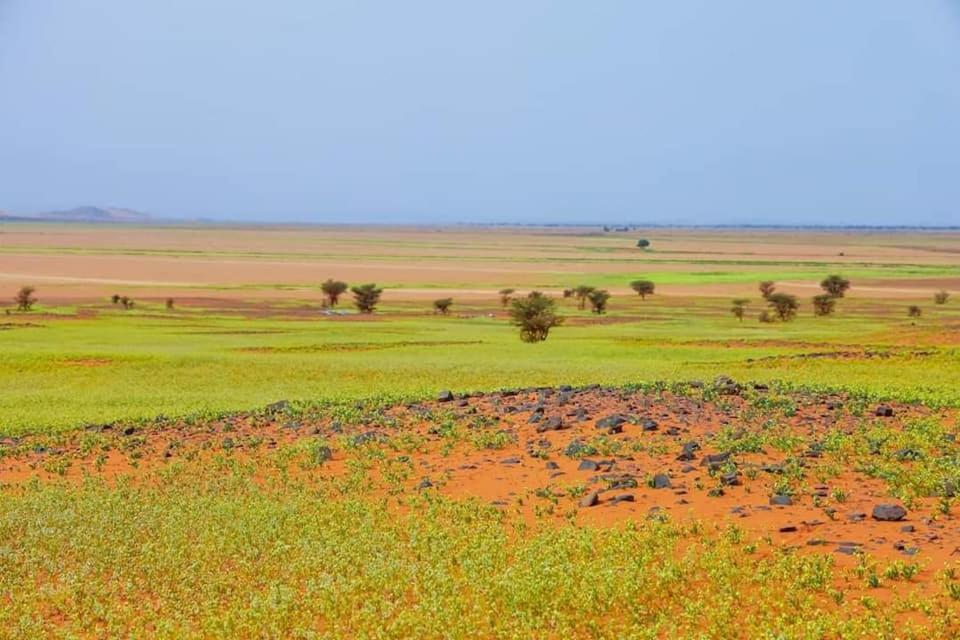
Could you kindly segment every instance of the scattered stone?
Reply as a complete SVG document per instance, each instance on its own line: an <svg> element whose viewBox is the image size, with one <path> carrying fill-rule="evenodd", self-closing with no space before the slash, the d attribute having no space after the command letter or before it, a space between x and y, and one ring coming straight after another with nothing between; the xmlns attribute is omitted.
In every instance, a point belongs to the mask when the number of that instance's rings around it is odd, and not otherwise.
<svg viewBox="0 0 960 640"><path fill-rule="evenodd" d="M787 525L779 528L778 531L781 533L790 533L797 532L798 528L794 525Z"/></svg>
<svg viewBox="0 0 960 640"><path fill-rule="evenodd" d="M655 431L658 429L658 423L654 420L649 418L642 421L641 426L642 431L646 432Z"/></svg>
<svg viewBox="0 0 960 640"><path fill-rule="evenodd" d="M894 410L890 406L886 405L878 405L875 410L875 415L878 417L894 417Z"/></svg>
<svg viewBox="0 0 960 640"><path fill-rule="evenodd" d="M650 482L650 486L655 489L659 489L670 488L671 484L670 479L668 475L663 473L659 473L654 475Z"/></svg>
<svg viewBox="0 0 960 640"><path fill-rule="evenodd" d="M894 504L881 504L875 506L872 512L872 516L875 520L882 521L898 521L904 519L908 513L902 506Z"/></svg>
<svg viewBox="0 0 960 640"><path fill-rule="evenodd" d="M560 468L558 464L554 461L547 461L545 465L545 468L549 470L556 470Z"/></svg>
<svg viewBox="0 0 960 640"><path fill-rule="evenodd" d="M454 400L454 394L449 390L443 390L438 393L437 400L439 402L448 402Z"/></svg>
<svg viewBox="0 0 960 640"><path fill-rule="evenodd" d="M792 498L788 495L778 494L780 495L775 495L770 498L769 503L770 505L779 506L791 506L793 503Z"/></svg>
<svg viewBox="0 0 960 640"><path fill-rule="evenodd" d="M611 500L611 504L616 504L622 502L635 502L635 496L631 494L621 494L614 496Z"/></svg>
<svg viewBox="0 0 960 640"><path fill-rule="evenodd" d="M590 492L583 496L579 502L579 507L591 507L597 505L599 502L599 496L600 492L597 490Z"/></svg>
<svg viewBox="0 0 960 640"><path fill-rule="evenodd" d="M578 471L596 471L599 469L599 465L595 461L588 459L582 459L578 467Z"/></svg>
<svg viewBox="0 0 960 640"><path fill-rule="evenodd" d="M425 477L420 482L416 487L417 490L424 490L430 488L434 486L430 479Z"/></svg>

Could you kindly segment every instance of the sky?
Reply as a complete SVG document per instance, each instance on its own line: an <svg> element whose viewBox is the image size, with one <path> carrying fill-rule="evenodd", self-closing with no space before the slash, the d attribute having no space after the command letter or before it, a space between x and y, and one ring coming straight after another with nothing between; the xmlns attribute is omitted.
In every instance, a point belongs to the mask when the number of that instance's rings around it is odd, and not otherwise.
<svg viewBox="0 0 960 640"><path fill-rule="evenodd" d="M276 0L268 2L225 0L0 0L0 209L22 213L89 205L123 206L162 216L264 221L762 224L960 224L960 0L669 0L566 0L402 0Z"/></svg>

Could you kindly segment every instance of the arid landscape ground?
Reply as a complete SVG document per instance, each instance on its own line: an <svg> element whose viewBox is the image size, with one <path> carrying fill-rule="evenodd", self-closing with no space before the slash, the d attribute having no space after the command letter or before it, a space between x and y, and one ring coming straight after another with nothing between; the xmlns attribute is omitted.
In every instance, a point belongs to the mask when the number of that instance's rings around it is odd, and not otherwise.
<svg viewBox="0 0 960 640"><path fill-rule="evenodd" d="M636 229L608 232L599 227L332 227L146 226L12 223L0 225L0 283L10 301L0 332L0 637L599 638L956 638L960 628L960 232L766 229ZM519 299L535 288L551 296L564 320L541 344L522 343L500 289ZM321 283L329 278L385 288L375 314L356 314L348 291L333 310L324 306ZM800 300L796 318L758 322L769 305L757 289L762 280ZM812 300L831 273L851 281L830 315L815 316ZM593 313L564 292L582 284L610 291L606 312ZM28 312L15 310L14 295L27 284L39 299ZM640 298L629 285L640 278L655 282L654 294ZM449 314L436 314L432 301L453 298ZM732 300L745 299L742 320L732 314Z"/></svg>

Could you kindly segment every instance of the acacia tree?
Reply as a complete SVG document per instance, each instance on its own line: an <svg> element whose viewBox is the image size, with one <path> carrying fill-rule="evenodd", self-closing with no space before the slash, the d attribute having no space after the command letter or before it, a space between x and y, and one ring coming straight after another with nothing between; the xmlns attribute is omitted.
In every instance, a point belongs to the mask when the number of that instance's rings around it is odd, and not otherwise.
<svg viewBox="0 0 960 640"><path fill-rule="evenodd" d="M934 300L935 304L941 305L946 304L949 298L950 294L944 290L934 293Z"/></svg>
<svg viewBox="0 0 960 640"><path fill-rule="evenodd" d="M814 312L816 316L826 316L830 315L834 312L836 303L836 297L829 294L822 294L813 297Z"/></svg>
<svg viewBox="0 0 960 640"><path fill-rule="evenodd" d="M121 296L118 294L114 294L111 296L111 300L114 305L118 304L120 302Z"/></svg>
<svg viewBox="0 0 960 640"><path fill-rule="evenodd" d="M655 285L652 281L646 280L635 280L630 283L630 287L644 300L646 295L652 295L655 290Z"/></svg>
<svg viewBox="0 0 960 640"><path fill-rule="evenodd" d="M608 301L611 296L609 292L605 290L593 290L588 297L592 308L592 312L598 315L602 315L606 310L606 306Z"/></svg>
<svg viewBox="0 0 960 640"><path fill-rule="evenodd" d="M370 283L352 287L351 290L354 296L355 305L361 313L369 314L373 313L383 291L383 289L377 287L375 283Z"/></svg>
<svg viewBox="0 0 960 640"><path fill-rule="evenodd" d="M763 298L767 299L774 293L775 289L775 285L774 281L761 281L758 288Z"/></svg>
<svg viewBox="0 0 960 640"><path fill-rule="evenodd" d="M172 298L167 298L165 303L166 309L171 312L174 308L175 304L175 300Z"/></svg>
<svg viewBox="0 0 960 640"><path fill-rule="evenodd" d="M650 247L651 243L648 239L643 238L638 240L636 245L637 247L642 249L646 249Z"/></svg>
<svg viewBox="0 0 960 640"><path fill-rule="evenodd" d="M908 308L908 316L912 318L919 318L922 314L922 310L919 306L915 305L910 305Z"/></svg>
<svg viewBox="0 0 960 640"><path fill-rule="evenodd" d="M442 315L447 315L449 312L449 310L453 303L453 298L441 298L433 301L433 306L435 313L438 313Z"/></svg>
<svg viewBox="0 0 960 640"><path fill-rule="evenodd" d="M121 296L119 301L124 310L128 310L132 309L135 305L134 300L126 296Z"/></svg>
<svg viewBox="0 0 960 640"><path fill-rule="evenodd" d="M512 295L515 293L515 289L511 288L504 288L499 291L500 301L503 308L507 308L509 306L512 299Z"/></svg>
<svg viewBox="0 0 960 640"><path fill-rule="evenodd" d="M799 306L796 296L785 293L772 293L766 298L777 317L782 321L786 322L792 320L796 313Z"/></svg>
<svg viewBox="0 0 960 640"><path fill-rule="evenodd" d="M820 283L821 288L830 296L836 298L842 298L851 285L849 280L838 275L830 275Z"/></svg>
<svg viewBox="0 0 960 640"><path fill-rule="evenodd" d="M513 325L520 327L520 335L523 342L533 343L547 340L550 329L563 323L563 318L556 314L554 300L538 291L534 291L525 297L513 300L510 308L511 321Z"/></svg>
<svg viewBox="0 0 960 640"><path fill-rule="evenodd" d="M321 284L321 289L325 296L330 307L334 307L338 304L340 296L347 291L349 285L345 282L336 280L330 278Z"/></svg>
<svg viewBox="0 0 960 640"><path fill-rule="evenodd" d="M733 300L731 309L731 313L742 323L745 313L746 305L749 304L749 300L741 298Z"/></svg>
<svg viewBox="0 0 960 640"><path fill-rule="evenodd" d="M578 301L578 309L582 310L585 309L586 303L590 295L595 289L594 287L586 285L579 285L573 289L573 294Z"/></svg>
<svg viewBox="0 0 960 640"><path fill-rule="evenodd" d="M27 285L21 287L14 299L18 310L24 312L29 312L38 300L33 294L35 293L36 289L32 286Z"/></svg>

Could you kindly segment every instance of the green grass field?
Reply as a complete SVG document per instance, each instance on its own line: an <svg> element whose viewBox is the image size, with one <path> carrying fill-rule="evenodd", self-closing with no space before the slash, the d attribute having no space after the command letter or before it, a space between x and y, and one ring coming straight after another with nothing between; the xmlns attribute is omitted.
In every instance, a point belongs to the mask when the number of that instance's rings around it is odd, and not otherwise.
<svg viewBox="0 0 960 640"><path fill-rule="evenodd" d="M954 406L960 405L960 360L956 346L937 344L939 329L959 316L948 306L915 323L870 301L848 302L835 318L814 318L807 312L791 323L761 324L752 319L739 324L728 312L725 300L645 301L615 297L612 312L600 320L566 300L563 307L570 320L542 344L523 344L505 317L485 318L477 306L477 318L436 317L411 304L383 308L383 314L368 320L323 318L307 319L237 318L198 308L169 315L147 308L126 312L107 310L94 319L67 315L20 316L0 334L0 434L69 429L82 424L255 408L280 399L340 401L370 398L393 399L428 397L443 387L462 391L538 385L605 383L610 384L706 379L722 374L758 381L776 380L813 387L831 386L876 396ZM881 353L883 357L853 358L849 352L865 349ZM811 353L828 355L814 358L801 357Z"/></svg>

